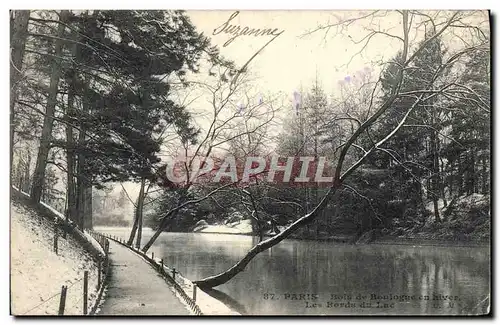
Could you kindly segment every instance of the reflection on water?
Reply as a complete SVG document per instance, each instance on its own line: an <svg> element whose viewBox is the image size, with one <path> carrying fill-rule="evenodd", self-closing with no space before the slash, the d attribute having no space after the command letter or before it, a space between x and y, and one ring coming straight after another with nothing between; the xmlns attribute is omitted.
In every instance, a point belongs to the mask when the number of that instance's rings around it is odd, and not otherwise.
<svg viewBox="0 0 500 325"><path fill-rule="evenodd" d="M447 247L388 245L346 245L324 242L286 240L271 249L258 255L248 266L246 270L227 283L216 288L214 295L243 313L260 315L287 314L466 314L484 312L484 300L490 292L489 271L490 259L488 247ZM221 272L236 263L258 240L249 236L210 234L178 233L163 233L151 249L158 257L163 257L166 264L174 267L192 281ZM122 228L100 228L105 232L127 239L129 230ZM143 244L152 236L151 229L144 229ZM397 295L396 300L388 300L390 294Z"/></svg>

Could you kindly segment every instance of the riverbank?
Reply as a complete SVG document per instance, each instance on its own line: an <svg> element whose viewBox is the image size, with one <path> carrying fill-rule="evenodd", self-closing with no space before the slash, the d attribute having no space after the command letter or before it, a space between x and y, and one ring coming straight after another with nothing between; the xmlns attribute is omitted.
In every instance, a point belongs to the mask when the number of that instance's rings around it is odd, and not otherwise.
<svg viewBox="0 0 500 325"><path fill-rule="evenodd" d="M434 246L439 245L466 246L470 247L490 245L490 204L488 196L475 193L471 195L458 197L450 200L447 204L442 200L438 201L439 217L435 216L431 203L427 204L427 213L416 219L405 217L395 218L383 225L372 229L368 228L337 227L333 228L313 226L303 228L289 236L288 239L326 241L338 243L355 244L365 244L430 245ZM200 220L191 230L196 233L231 234L259 236L253 232L251 220L240 218L231 218L217 224L209 224L204 220ZM277 234L273 231L267 230L263 236L267 238ZM277 231L284 231L289 225L277 225Z"/></svg>
<svg viewBox="0 0 500 325"><path fill-rule="evenodd" d="M363 243L356 243L356 237L348 236L330 236L308 237L301 237L292 235L287 238L289 239L307 241L330 242L339 244L354 245L365 245L369 244L386 245L407 245L412 246L416 245L421 246L443 246L466 247L490 247L490 242L486 241L459 241L441 240L420 238L404 237L392 237L388 236L376 239ZM185 232L188 233L205 233L210 234L233 235L256 237L259 235L251 233L226 232L224 228L218 227L216 231L199 231ZM265 239L272 237L274 235L264 234Z"/></svg>
<svg viewBox="0 0 500 325"><path fill-rule="evenodd" d="M192 232L199 233L225 234L251 235L253 232L252 227L251 220L246 219L230 223L210 225L205 221L203 220L197 223L194 227Z"/></svg>

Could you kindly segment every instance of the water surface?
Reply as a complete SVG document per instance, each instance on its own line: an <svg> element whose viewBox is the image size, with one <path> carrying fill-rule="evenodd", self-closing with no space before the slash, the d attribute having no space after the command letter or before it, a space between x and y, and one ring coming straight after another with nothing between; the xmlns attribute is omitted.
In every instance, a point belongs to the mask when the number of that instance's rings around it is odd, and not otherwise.
<svg viewBox="0 0 500 325"><path fill-rule="evenodd" d="M355 315L364 314L467 314L484 312L485 305L484 300L489 296L490 262L489 247L457 247L390 245L348 245L307 240L286 240L253 259L244 271L227 283L215 288L219 297L243 314L263 315L326 314L330 315L347 314ZM222 272L236 263L258 241L255 237L236 235L190 233L163 233L150 250L158 257L163 257L167 265L174 267L190 280L196 280ZM96 230L127 238L129 229L121 228L97 228ZM151 229L144 229L143 244L153 235Z"/></svg>

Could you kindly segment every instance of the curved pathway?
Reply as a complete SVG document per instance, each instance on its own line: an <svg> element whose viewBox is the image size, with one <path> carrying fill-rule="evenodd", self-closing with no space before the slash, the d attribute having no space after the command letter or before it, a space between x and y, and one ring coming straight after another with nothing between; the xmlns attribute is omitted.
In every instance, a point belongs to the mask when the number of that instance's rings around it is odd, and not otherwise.
<svg viewBox="0 0 500 325"><path fill-rule="evenodd" d="M99 309L97 315L113 315L117 316L128 315L191 315L188 307L183 304L176 295L173 288L169 286L151 265L129 249L111 240L110 239L109 256L111 273L103 302Z"/></svg>

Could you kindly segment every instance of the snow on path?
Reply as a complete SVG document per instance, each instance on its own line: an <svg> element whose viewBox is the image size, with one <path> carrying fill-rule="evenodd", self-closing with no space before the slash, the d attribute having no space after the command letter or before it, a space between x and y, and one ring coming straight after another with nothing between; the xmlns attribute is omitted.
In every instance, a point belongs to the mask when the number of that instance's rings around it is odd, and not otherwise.
<svg viewBox="0 0 500 325"><path fill-rule="evenodd" d="M48 220L40 216L33 210L15 201L11 201L11 312L15 315L57 315L58 311L60 295L62 285L68 286L66 304L65 315L83 315L83 275L85 270L89 270L89 309L93 305L97 295L97 266L91 255L82 248L76 240L69 235L67 241L59 236L57 256L53 251L54 227Z"/></svg>
<svg viewBox="0 0 500 325"><path fill-rule="evenodd" d="M196 303L200 308L204 315L226 315L239 316L241 314L233 310L222 302L206 293L200 289L197 289L197 294ZM113 262L116 258L112 249L116 245L123 249L129 250L131 254L135 254L136 257L140 259L145 266L152 270L151 263L139 254L143 254L135 248L125 247L114 242L115 241L110 240L110 252L111 250L110 257L112 259L112 267L117 263L117 271L111 270L112 278L114 272L121 272L120 268L126 264L121 265L121 262ZM176 274L175 280L189 297L193 297L193 283L177 271ZM174 290L176 296L186 308L190 311L189 307L185 304L180 295L173 289L170 290ZM164 264L164 268L167 273L172 274L172 269ZM161 265L161 258L154 258L155 262L159 265ZM145 286L153 286L155 285L147 283ZM101 305L104 305L109 298L106 298L106 301ZM159 276L156 270L155 271L158 277ZM165 283L164 279L162 283ZM109 292L105 294L109 295Z"/></svg>
<svg viewBox="0 0 500 325"><path fill-rule="evenodd" d="M110 241L110 248L111 274L107 288L106 297L105 301L101 305L98 315L114 315L118 316L129 315L191 315L189 307L182 302L177 296L174 289L168 285L152 266L141 257L129 249L111 240Z"/></svg>

